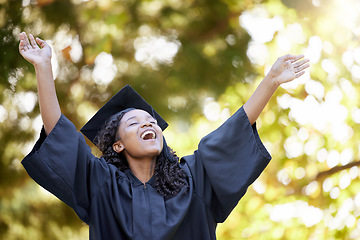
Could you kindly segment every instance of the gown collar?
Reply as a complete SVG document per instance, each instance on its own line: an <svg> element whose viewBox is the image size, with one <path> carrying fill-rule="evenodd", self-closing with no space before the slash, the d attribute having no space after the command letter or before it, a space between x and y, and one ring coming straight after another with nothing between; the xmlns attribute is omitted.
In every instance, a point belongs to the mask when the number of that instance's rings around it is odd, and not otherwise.
<svg viewBox="0 0 360 240"><path fill-rule="evenodd" d="M131 181L132 185L135 187L139 186L143 186L144 185L133 173L130 169L127 169L125 172L125 173ZM153 187L155 187L155 177L154 175L156 174L153 174L153 175L146 184L148 184L152 186Z"/></svg>

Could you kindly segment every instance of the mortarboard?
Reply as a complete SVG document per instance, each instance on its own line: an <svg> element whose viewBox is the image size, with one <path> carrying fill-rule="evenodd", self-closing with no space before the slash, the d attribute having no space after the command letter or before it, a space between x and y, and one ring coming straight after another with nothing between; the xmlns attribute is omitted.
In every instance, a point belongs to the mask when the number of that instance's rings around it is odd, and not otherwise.
<svg viewBox="0 0 360 240"><path fill-rule="evenodd" d="M126 85L107 102L80 130L92 143L95 137L102 128L108 119L115 114L128 108L134 108L144 110L148 112L152 116L156 119L158 124L162 130L165 130L168 125L168 123L145 101L130 85Z"/></svg>

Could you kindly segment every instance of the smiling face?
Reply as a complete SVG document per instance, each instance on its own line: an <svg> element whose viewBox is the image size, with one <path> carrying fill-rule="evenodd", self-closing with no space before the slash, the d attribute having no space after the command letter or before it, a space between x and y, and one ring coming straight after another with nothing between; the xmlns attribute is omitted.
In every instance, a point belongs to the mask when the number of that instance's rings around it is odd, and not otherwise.
<svg viewBox="0 0 360 240"><path fill-rule="evenodd" d="M153 159L158 156L161 152L163 147L163 137L161 128L157 125L157 121L147 112L143 110L136 109L128 112L123 116L120 122L117 134L117 142L114 143L113 146L114 151L118 152L123 152L129 161L129 158L134 159Z"/></svg>

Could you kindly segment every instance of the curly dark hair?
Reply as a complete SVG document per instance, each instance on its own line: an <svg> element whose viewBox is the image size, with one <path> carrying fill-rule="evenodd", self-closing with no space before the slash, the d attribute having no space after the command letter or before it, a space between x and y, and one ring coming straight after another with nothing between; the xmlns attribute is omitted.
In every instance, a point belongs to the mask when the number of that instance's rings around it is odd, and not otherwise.
<svg viewBox="0 0 360 240"><path fill-rule="evenodd" d="M176 154L166 143L165 138L163 138L164 142L162 151L157 158L154 173L156 189L161 195L167 198L171 198L180 192L183 187L188 188L188 181L186 173L179 167L179 158ZM103 153L102 157L109 163L114 165L121 171L129 170L129 165L123 153L118 153L114 151L112 146L115 141L119 139L118 132L118 127L123 116L128 112L136 108L128 108L114 115L106 122L104 126L99 132L95 138L94 141L96 145Z"/></svg>

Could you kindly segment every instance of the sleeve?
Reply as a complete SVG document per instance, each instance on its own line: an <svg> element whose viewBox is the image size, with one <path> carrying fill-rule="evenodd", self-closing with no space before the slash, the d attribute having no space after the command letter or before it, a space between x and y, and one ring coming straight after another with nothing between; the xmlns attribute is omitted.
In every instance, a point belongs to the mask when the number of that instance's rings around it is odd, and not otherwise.
<svg viewBox="0 0 360 240"><path fill-rule="evenodd" d="M73 124L62 114L54 129L53 129L47 137L43 127L39 138L31 152L23 159L22 163L31 178L32 178L40 185L56 196L61 200L74 209L77 214L84 222L88 223L89 211L91 197L99 188L106 179L108 175L108 165L91 154L91 149L86 143L82 134L78 132Z"/></svg>
<svg viewBox="0 0 360 240"><path fill-rule="evenodd" d="M214 218L216 222L223 222L227 217L247 190L248 186L254 182L265 168L271 159L271 157L262 143L256 129L256 124L251 125L243 108L241 108L217 129L202 139L199 144L198 149L195 153L195 162L189 164L193 172L194 183L198 192L204 199L213 213Z"/></svg>

